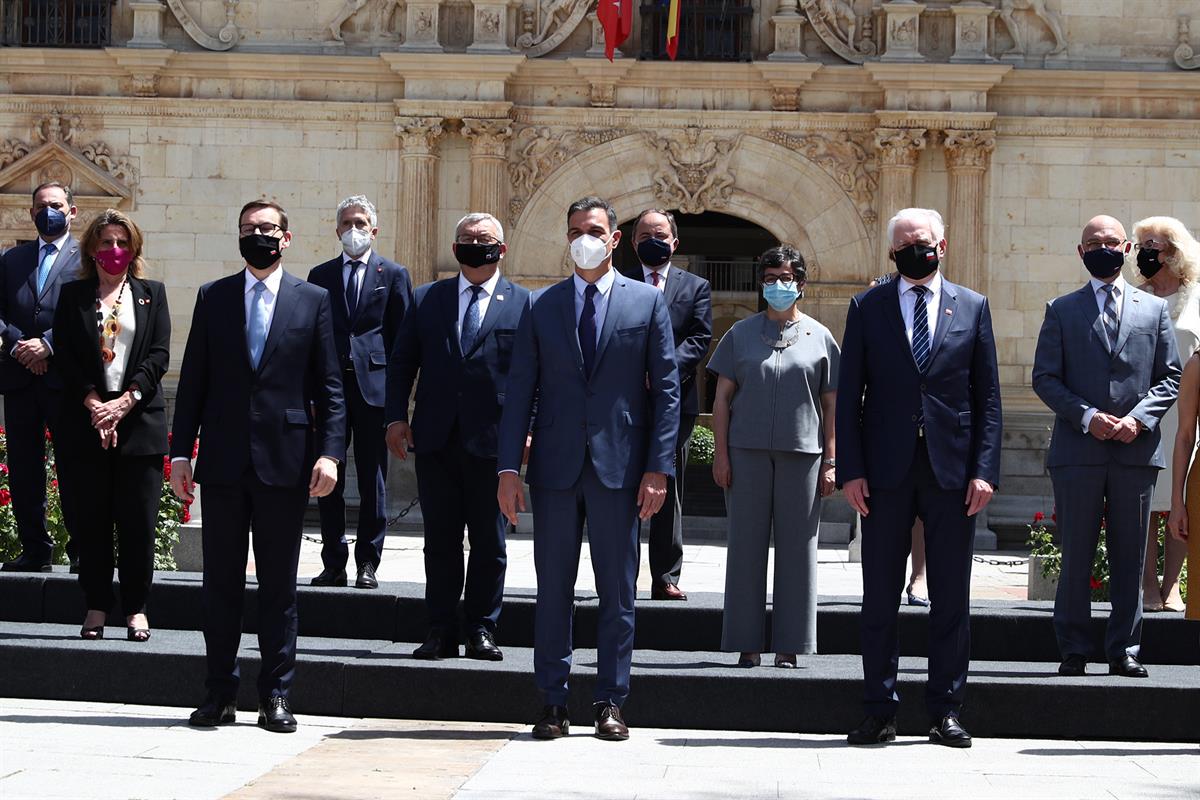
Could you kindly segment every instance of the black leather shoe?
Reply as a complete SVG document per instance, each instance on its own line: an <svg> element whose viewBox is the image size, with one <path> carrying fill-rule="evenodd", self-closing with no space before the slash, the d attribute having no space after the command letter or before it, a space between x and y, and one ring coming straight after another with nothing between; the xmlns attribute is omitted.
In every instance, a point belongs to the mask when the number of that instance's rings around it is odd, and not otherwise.
<svg viewBox="0 0 1200 800"><path fill-rule="evenodd" d="M489 631L483 630L470 634L463 653L468 658L492 661L503 661L503 653L496 645L493 636Z"/></svg>
<svg viewBox="0 0 1200 800"><path fill-rule="evenodd" d="M291 712L286 698L275 694L259 707L257 725L271 732L284 733L296 732L297 722Z"/></svg>
<svg viewBox="0 0 1200 800"><path fill-rule="evenodd" d="M852 745L870 745L894 741L896 737L896 727L894 718L884 718L868 715L857 727L848 734L847 742Z"/></svg>
<svg viewBox="0 0 1200 800"><path fill-rule="evenodd" d="M1073 654L1068 654L1058 668L1058 674L1062 676L1073 677L1077 677L1085 675L1086 669L1086 660L1083 655Z"/></svg>
<svg viewBox="0 0 1200 800"><path fill-rule="evenodd" d="M344 569L336 571L326 568L317 576L311 580L311 585L316 586L330 586L343 587L347 586L347 575Z"/></svg>
<svg viewBox="0 0 1200 800"><path fill-rule="evenodd" d="M377 589L379 584L375 574L375 566L370 563L363 563L358 569L355 587L359 589Z"/></svg>
<svg viewBox="0 0 1200 800"><path fill-rule="evenodd" d="M629 739L629 731L621 716L620 708L614 704L607 702L598 702L593 705L593 710L595 721L595 737L602 740L611 741L623 741Z"/></svg>
<svg viewBox="0 0 1200 800"><path fill-rule="evenodd" d="M429 633L424 643L413 652L413 658L427 660L439 660L445 658L455 658L459 656L458 643L456 639L440 628L433 628Z"/></svg>
<svg viewBox="0 0 1200 800"><path fill-rule="evenodd" d="M930 742L949 747L960 748L968 748L972 746L972 736L962 727L954 714L948 714L939 721L932 722L929 737Z"/></svg>
<svg viewBox="0 0 1200 800"><path fill-rule="evenodd" d="M1144 666L1133 656L1128 654L1118 661L1110 662L1109 674L1137 678L1148 678L1148 673Z"/></svg>
<svg viewBox="0 0 1200 800"><path fill-rule="evenodd" d="M220 725L233 724L236 720L236 704L231 700L224 700L210 694L201 705L189 716L189 725L197 727L215 727Z"/></svg>
<svg viewBox="0 0 1200 800"><path fill-rule="evenodd" d="M0 567L0 571L11 572L51 572L52 568L49 561L39 561L22 555L13 561L6 562Z"/></svg>
<svg viewBox="0 0 1200 800"><path fill-rule="evenodd" d="M79 557L71 557L69 560L69 574L79 574Z"/></svg>
<svg viewBox="0 0 1200 800"><path fill-rule="evenodd" d="M570 723L567 708L560 706L546 705L543 709L540 719L535 723L532 733L533 739L546 740L556 739L568 735Z"/></svg>

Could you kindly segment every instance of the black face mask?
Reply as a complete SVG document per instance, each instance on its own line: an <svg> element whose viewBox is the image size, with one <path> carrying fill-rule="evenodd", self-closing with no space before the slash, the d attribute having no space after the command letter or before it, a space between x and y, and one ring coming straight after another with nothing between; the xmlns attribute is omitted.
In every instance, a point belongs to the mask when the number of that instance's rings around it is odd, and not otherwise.
<svg viewBox="0 0 1200 800"><path fill-rule="evenodd" d="M264 269L270 266L281 258L281 238L256 233L246 236L242 236L239 240L239 251L248 265L257 269Z"/></svg>
<svg viewBox="0 0 1200 800"><path fill-rule="evenodd" d="M1118 274L1124 263L1124 253L1120 250L1112 250L1102 247L1096 250L1085 251L1082 258L1085 267L1092 276L1100 280L1104 280Z"/></svg>
<svg viewBox="0 0 1200 800"><path fill-rule="evenodd" d="M34 219L35 226L40 234L47 237L58 237L68 228L68 221L66 215L60 210L47 206L38 211Z"/></svg>
<svg viewBox="0 0 1200 800"><path fill-rule="evenodd" d="M1148 279L1152 278L1164 265L1160 260L1160 250L1148 248L1143 248L1139 250L1137 257L1137 263L1139 270L1144 277Z"/></svg>
<svg viewBox="0 0 1200 800"><path fill-rule="evenodd" d="M893 259L901 275L911 281L921 280L933 273L939 267L939 258L936 247L914 244L893 252Z"/></svg>
<svg viewBox="0 0 1200 800"><path fill-rule="evenodd" d="M501 245L497 243L488 244L474 243L455 243L455 256L459 263L468 267L477 268L498 262L501 256Z"/></svg>
<svg viewBox="0 0 1200 800"><path fill-rule="evenodd" d="M643 265L652 268L656 268L668 262L672 254L671 246L669 242L652 237L641 242L636 247L636 252Z"/></svg>

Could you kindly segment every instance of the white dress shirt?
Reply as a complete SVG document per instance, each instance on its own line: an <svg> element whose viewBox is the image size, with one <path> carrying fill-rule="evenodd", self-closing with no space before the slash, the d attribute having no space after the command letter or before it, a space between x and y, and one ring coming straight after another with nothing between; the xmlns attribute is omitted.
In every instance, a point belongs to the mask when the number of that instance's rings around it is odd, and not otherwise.
<svg viewBox="0 0 1200 800"><path fill-rule="evenodd" d="M614 271L610 268L604 275L595 282L598 291L593 299L595 314L596 342L598 344L605 320L610 290L615 279ZM584 307L586 287L590 285L576 273L573 276L575 292L574 300L576 329L578 335L578 326Z"/></svg>
<svg viewBox="0 0 1200 800"><path fill-rule="evenodd" d="M357 268L360 276L357 289L360 302L363 285L365 282L365 267L369 260L372 254L370 248L358 258L352 258L343 252L342 257L343 261L342 280L344 294L351 275L350 262L357 261L361 266Z"/></svg>
<svg viewBox="0 0 1200 800"><path fill-rule="evenodd" d="M667 263L655 269L642 265L643 275L644 281L649 284L654 285L651 276L654 272L659 275L659 281L657 287L660 291L664 292L670 266L669 260Z"/></svg>
<svg viewBox="0 0 1200 800"><path fill-rule="evenodd" d="M1093 293L1100 315L1103 315L1108 293L1103 288L1110 285L1114 288L1112 293L1114 298L1118 322L1121 318L1124 297L1127 291L1127 284L1119 273L1115 280L1108 284L1093 277L1089 279L1089 285ZM1089 433L1090 423L1098 409L1094 407L1089 407L1082 416L1082 433Z"/></svg>
<svg viewBox="0 0 1200 800"><path fill-rule="evenodd" d="M276 267L263 281L267 289L262 293L266 313L265 328L269 333L275 308L275 301L278 295L283 273L282 267ZM260 280L254 276L248 267L244 271L245 280L244 285L245 294L244 299L247 327L251 316L251 308L254 298L253 286Z"/></svg>
<svg viewBox="0 0 1200 800"><path fill-rule="evenodd" d="M458 281L458 311L455 326L456 334L460 341L463 324L472 293L470 289L473 285L460 271ZM500 278L500 272L498 268L491 277L481 285L483 289L476 302L479 312L481 322L485 318L487 310Z"/></svg>
<svg viewBox="0 0 1200 800"><path fill-rule="evenodd" d="M912 343L916 294L910 290L916 285L902 276L898 278L898 289L900 308L907 338L911 348ZM942 280L940 272L935 274L932 280L923 286L926 291L926 307L927 319L931 344L938 324L938 315L940 307L940 295L942 287Z"/></svg>

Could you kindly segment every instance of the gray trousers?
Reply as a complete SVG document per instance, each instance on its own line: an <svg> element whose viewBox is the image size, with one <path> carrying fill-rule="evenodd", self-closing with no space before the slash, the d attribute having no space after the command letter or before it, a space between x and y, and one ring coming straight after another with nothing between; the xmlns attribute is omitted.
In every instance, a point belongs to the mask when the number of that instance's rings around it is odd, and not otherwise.
<svg viewBox="0 0 1200 800"><path fill-rule="evenodd" d="M769 550L773 533L775 554L771 649L774 653L816 653L817 585L817 550L821 500L818 491L821 454L730 448L732 483L726 494L728 521L728 545L722 640L722 650L733 652L761 652L765 650L766 578Z"/></svg>
<svg viewBox="0 0 1200 800"><path fill-rule="evenodd" d="M1054 625L1061 655L1095 656L1095 645L1091 636L1090 578L1102 516L1106 523L1106 543L1110 569L1110 595L1112 608L1108 622L1104 646L1105 655L1110 662L1139 652L1142 622L1141 578L1146 549L1151 500L1158 470L1152 467L1135 467L1111 463L1107 465L1062 466L1050 469L1055 495L1056 511L1062 549L1062 567L1055 601Z"/></svg>

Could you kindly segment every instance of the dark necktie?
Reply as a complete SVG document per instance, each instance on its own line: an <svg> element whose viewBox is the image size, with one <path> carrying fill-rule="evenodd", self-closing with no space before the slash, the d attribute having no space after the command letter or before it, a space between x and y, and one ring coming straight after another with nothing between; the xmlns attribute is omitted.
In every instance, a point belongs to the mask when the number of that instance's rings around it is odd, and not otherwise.
<svg viewBox="0 0 1200 800"><path fill-rule="evenodd" d="M1113 285L1109 284L1101 288L1106 294L1103 309L1103 323L1107 334L1110 351L1116 348L1119 328L1119 319L1116 304L1116 298L1119 293Z"/></svg>
<svg viewBox="0 0 1200 800"><path fill-rule="evenodd" d="M350 274L346 284L346 302L349 316L352 320L357 310L359 293L358 280L358 269L362 266L362 262L358 261L351 261L347 263L350 268Z"/></svg>
<svg viewBox="0 0 1200 800"><path fill-rule="evenodd" d="M650 273L651 282L654 287L659 287L660 283L660 275L656 270Z"/></svg>
<svg viewBox="0 0 1200 800"><path fill-rule="evenodd" d="M596 353L596 312L594 298L598 291L596 285L590 284L585 288L583 309L578 322L578 337L584 364L585 374L588 378L591 375Z"/></svg>
<svg viewBox="0 0 1200 800"><path fill-rule="evenodd" d="M474 345L481 326L481 316L478 301L484 287L473 285L469 287L472 294L468 302L461 327L460 344L461 350L464 356L470 353Z"/></svg>
<svg viewBox="0 0 1200 800"><path fill-rule="evenodd" d="M931 350L927 305L925 297L928 290L922 286L916 286L911 289L915 296L912 337L912 348L913 356L919 371L924 373L929 365Z"/></svg>

